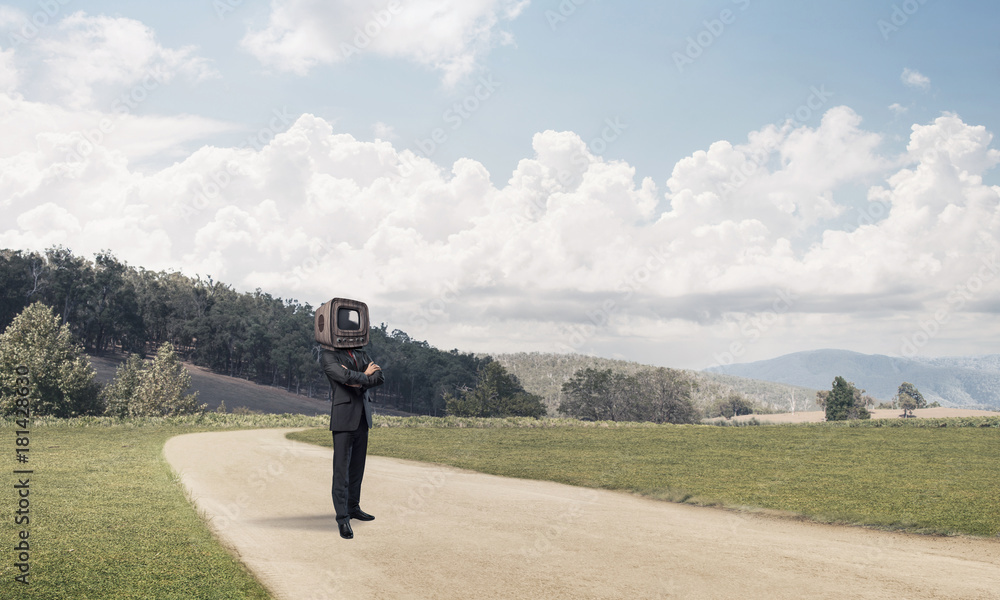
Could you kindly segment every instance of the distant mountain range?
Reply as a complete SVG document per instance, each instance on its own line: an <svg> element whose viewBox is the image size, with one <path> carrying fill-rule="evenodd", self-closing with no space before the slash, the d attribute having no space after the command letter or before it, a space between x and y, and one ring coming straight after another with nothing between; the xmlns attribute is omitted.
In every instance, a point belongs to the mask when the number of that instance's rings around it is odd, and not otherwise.
<svg viewBox="0 0 1000 600"><path fill-rule="evenodd" d="M825 349L790 354L768 360L714 367L705 371L819 389L830 389L835 376L842 376L880 401L889 401L896 394L900 384L906 381L915 385L928 402L938 401L944 406L964 408L1000 409L1000 354L934 358L906 358L864 354L842 350Z"/></svg>

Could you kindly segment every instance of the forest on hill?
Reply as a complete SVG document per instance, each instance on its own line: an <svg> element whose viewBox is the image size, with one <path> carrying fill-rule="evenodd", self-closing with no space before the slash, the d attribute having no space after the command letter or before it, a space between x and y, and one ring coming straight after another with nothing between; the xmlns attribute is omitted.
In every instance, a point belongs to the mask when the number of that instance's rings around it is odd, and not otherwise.
<svg viewBox="0 0 1000 600"><path fill-rule="evenodd" d="M183 359L217 373L281 388L311 397L326 397L330 388L312 352L314 308L307 303L275 297L259 289L242 293L209 277L190 277L177 272L152 271L122 263L110 252L97 253L93 261L73 254L69 249L54 246L42 253L0 249L0 332L31 303L40 302L52 307L83 347L92 354L122 353L153 354L162 343L169 342ZM446 395L476 385L478 370L491 359L460 352L439 350L383 323L372 329L369 349L386 374L386 384L376 389L378 403L419 414L444 415Z"/></svg>

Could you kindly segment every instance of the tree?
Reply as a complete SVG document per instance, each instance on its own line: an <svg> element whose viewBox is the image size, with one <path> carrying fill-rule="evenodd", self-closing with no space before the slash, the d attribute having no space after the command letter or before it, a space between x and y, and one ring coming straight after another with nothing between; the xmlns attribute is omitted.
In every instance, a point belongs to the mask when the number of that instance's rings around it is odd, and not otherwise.
<svg viewBox="0 0 1000 600"><path fill-rule="evenodd" d="M700 417L691 398L692 393L697 388L697 384L681 371L659 367L651 369L645 369L625 378L631 389L633 401L628 412L631 419L638 421L650 421L658 423L697 423Z"/></svg>
<svg viewBox="0 0 1000 600"><path fill-rule="evenodd" d="M698 386L680 371L664 368L645 369L630 375L607 369L584 368L577 371L562 387L563 399L559 406L559 411L569 416L585 420L638 421L651 421L659 423L693 423L698 421L698 413L691 400L691 393Z"/></svg>
<svg viewBox="0 0 1000 600"><path fill-rule="evenodd" d="M124 363L117 368L114 379L102 391L106 415L124 418L129 415L129 407L139 387L142 373L144 369L144 362L138 354L130 354Z"/></svg>
<svg viewBox="0 0 1000 600"><path fill-rule="evenodd" d="M913 384L904 381L899 387L894 401L897 407L903 409L903 416L906 417L912 416L912 411L919 408L927 408L927 403L922 395Z"/></svg>
<svg viewBox="0 0 1000 600"><path fill-rule="evenodd" d="M93 270L93 281L88 294L85 313L86 341L88 346L101 353L116 343L120 344L125 351L139 350L144 344L144 327L133 282L128 275L130 268L125 264L120 262L107 250L96 255Z"/></svg>
<svg viewBox="0 0 1000 600"><path fill-rule="evenodd" d="M29 373L29 398L32 414L39 416L49 415L62 418L99 414L103 411L99 395L100 386L95 379L95 372L82 347L74 341L68 326L59 322L59 318L50 307L36 301L23 310L11 323L0 337L0 411L5 415L14 414L18 391L17 372L18 367L26 367Z"/></svg>
<svg viewBox="0 0 1000 600"><path fill-rule="evenodd" d="M54 246L46 250L47 274L47 282L42 299L55 308L61 315L63 324L77 323L76 316L80 305L86 302L93 277L93 266L84 258L74 256L70 249L59 246Z"/></svg>
<svg viewBox="0 0 1000 600"><path fill-rule="evenodd" d="M177 358L170 343L164 343L157 351L156 356L148 366L139 368L139 361L133 362L131 368L126 362L125 371L116 375L127 379L123 380L119 389L126 393L132 381L136 381L132 396L125 401L127 409L123 411L120 403L115 405L120 414L131 416L171 416L202 412L207 408L207 404L197 404L197 391L193 394L184 394L190 386L190 375Z"/></svg>
<svg viewBox="0 0 1000 600"><path fill-rule="evenodd" d="M613 394L618 386L618 376L610 369L596 369L588 367L577 371L562 387L563 398L559 405L558 411L569 416L584 420L616 420L615 415Z"/></svg>
<svg viewBox="0 0 1000 600"><path fill-rule="evenodd" d="M832 389L828 392L817 392L817 403L825 408L827 421L834 421L852 419L869 419L871 415L865 406L867 402L862 390L858 390L853 383L846 381L842 376L837 376L834 381Z"/></svg>
<svg viewBox="0 0 1000 600"><path fill-rule="evenodd" d="M858 418L870 418L870 413L869 411L875 407L876 401L872 396L865 394L866 390L854 388L853 392L854 396L854 406L858 412ZM868 416L862 416L862 411L867 415Z"/></svg>
<svg viewBox="0 0 1000 600"><path fill-rule="evenodd" d="M5 328L27 305L32 298L37 296L44 284L45 260L39 253L24 253L19 250L0 250L0 329Z"/></svg>
<svg viewBox="0 0 1000 600"><path fill-rule="evenodd" d="M911 396L907 394L901 394L897 396L897 406L903 410L903 417L905 418L913 416L912 411L917 408L916 400Z"/></svg>
<svg viewBox="0 0 1000 600"><path fill-rule="evenodd" d="M709 418L721 416L728 420L736 416L753 414L754 410L754 403L738 392L733 392L724 397L717 399L709 409Z"/></svg>
<svg viewBox="0 0 1000 600"><path fill-rule="evenodd" d="M446 411L454 416L485 417L527 416L537 418L545 415L546 410L539 396L526 392L521 385L516 376L509 374L504 367L497 362L489 362L482 368L475 388L460 390L455 394L446 394Z"/></svg>

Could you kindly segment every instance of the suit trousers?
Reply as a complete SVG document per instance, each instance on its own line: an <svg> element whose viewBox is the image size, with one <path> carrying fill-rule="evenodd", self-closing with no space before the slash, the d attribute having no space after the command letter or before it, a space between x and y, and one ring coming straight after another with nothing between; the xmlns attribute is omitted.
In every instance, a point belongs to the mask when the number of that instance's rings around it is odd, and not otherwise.
<svg viewBox="0 0 1000 600"><path fill-rule="evenodd" d="M350 512L359 508L361 487L365 468L369 428L366 420L362 418L357 429L353 431L333 431L333 465L332 498L338 523L348 521Z"/></svg>

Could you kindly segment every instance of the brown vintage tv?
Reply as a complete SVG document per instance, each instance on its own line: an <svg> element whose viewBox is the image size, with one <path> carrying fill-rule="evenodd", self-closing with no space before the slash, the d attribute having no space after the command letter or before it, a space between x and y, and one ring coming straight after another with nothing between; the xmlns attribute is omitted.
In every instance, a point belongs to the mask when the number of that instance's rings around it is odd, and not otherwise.
<svg viewBox="0 0 1000 600"><path fill-rule="evenodd" d="M332 349L342 349L359 348L369 344L369 315L367 305L360 301L342 298L334 298L319 307L315 313L315 339L321 346Z"/></svg>

